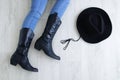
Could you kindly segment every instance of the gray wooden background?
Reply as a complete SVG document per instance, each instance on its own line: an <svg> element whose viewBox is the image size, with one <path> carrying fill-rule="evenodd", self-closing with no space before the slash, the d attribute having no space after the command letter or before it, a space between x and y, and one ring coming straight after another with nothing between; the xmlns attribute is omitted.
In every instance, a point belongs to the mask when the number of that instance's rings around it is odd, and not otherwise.
<svg viewBox="0 0 120 80"><path fill-rule="evenodd" d="M15 50L16 49L19 36L19 32L21 28L22 23L30 8L31 0L0 0L0 80L120 80L120 0L71 0L70 4L67 10L62 18L62 24L54 38L53 42L53 46L54 50L57 55L61 56L61 61L57 61L52 59L45 55L43 51L38 51L34 49L34 44L37 39L42 33L45 27L46 21L49 14L50 10L53 5L55 1L56 0L49 0L49 2L46 10L44 14L38 24L35 30L35 36L30 49L29 53L29 57L30 63L39 69L38 73L29 72L24 70L18 65L15 67L11 65L10 66L10 61L9 61L11 56ZM76 29L76 20L79 13L83 10L89 7L99 7L105 10L109 15L111 19L113 27L113 30L111 36L106 40L100 43L96 44L89 44L85 42L81 39L80 41L76 43L72 42L71 43L66 51L63 50L64 45L60 44L60 40L65 39L72 37L76 39L80 36L79 35Z"/></svg>

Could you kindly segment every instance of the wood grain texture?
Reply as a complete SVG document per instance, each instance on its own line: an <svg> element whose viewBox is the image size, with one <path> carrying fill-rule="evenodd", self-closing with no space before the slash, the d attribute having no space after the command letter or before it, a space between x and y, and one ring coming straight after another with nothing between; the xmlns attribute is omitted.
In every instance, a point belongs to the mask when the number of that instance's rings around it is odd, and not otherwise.
<svg viewBox="0 0 120 80"><path fill-rule="evenodd" d="M16 67L10 65L10 58L13 53L16 49L19 36L19 32L21 28L22 23L30 8L31 1L29 0L0 0L0 80L120 80L120 0L71 0L70 4L62 19L62 24L54 38L53 42L53 46L55 53L61 57L61 61L57 61L52 59L45 55L43 51L38 51L34 49L34 44L37 39L42 33L45 27L46 21L49 14L50 10L53 5L55 1L56 0L49 0L49 2L44 14L38 24L35 30L35 36L30 49L29 52L29 57L30 63L39 69L39 73L34 73L23 70L18 64ZM99 7L105 10L109 15L111 19L113 27L113 30L111 35L108 39L103 41L103 42L96 44L89 44L85 42L81 39L79 42L75 43L71 42L71 43L65 52L63 49L64 45L60 44L60 40L66 39L70 37L77 39L79 35L76 29L76 20L79 13L83 10L89 7Z"/></svg>

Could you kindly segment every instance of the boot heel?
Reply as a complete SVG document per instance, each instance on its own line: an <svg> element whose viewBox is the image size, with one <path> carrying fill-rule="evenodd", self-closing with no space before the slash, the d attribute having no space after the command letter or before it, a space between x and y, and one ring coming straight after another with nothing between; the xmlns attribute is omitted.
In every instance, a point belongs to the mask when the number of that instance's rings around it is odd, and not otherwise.
<svg viewBox="0 0 120 80"><path fill-rule="evenodd" d="M42 46L44 43L42 39L43 38L39 38L35 43L34 48L40 51L42 48Z"/></svg>
<svg viewBox="0 0 120 80"><path fill-rule="evenodd" d="M14 61L10 61L10 64L16 66L18 63Z"/></svg>
<svg viewBox="0 0 120 80"><path fill-rule="evenodd" d="M34 48L40 51L42 48L43 47L38 46L40 45L35 44Z"/></svg>
<svg viewBox="0 0 120 80"><path fill-rule="evenodd" d="M19 59L20 59L18 55L14 55L11 57L10 64L15 66L19 63Z"/></svg>

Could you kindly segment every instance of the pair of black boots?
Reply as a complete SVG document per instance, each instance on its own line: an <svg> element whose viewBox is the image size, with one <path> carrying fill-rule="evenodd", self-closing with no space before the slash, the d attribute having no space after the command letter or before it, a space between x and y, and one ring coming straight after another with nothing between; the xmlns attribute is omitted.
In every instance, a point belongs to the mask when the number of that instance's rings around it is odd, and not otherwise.
<svg viewBox="0 0 120 80"><path fill-rule="evenodd" d="M29 62L28 57L28 53L30 45L34 36L34 34L32 30L28 28L22 28L20 32L19 43L18 41L18 46L15 52L12 56L10 62L11 64L16 66L18 64L24 69L29 71L38 72L38 69L31 66L31 64ZM55 60L60 60L60 57L56 55L55 54L52 48L52 42L53 38L59 27L61 23L61 21L57 14L58 13L53 13L55 14L51 14L48 19L45 29L42 35L36 42L34 47L36 48L34 49L40 50L42 49L45 53L47 55L51 57L52 58L57 59Z"/></svg>

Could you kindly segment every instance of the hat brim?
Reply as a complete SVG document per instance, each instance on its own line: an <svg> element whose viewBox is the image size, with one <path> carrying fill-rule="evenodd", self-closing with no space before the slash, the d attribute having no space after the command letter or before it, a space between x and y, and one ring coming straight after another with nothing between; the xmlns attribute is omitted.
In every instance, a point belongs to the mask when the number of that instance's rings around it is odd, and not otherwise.
<svg viewBox="0 0 120 80"><path fill-rule="evenodd" d="M79 16L77 20L77 27L78 31L80 34L80 35L83 39L84 40L89 43L97 43L102 41L109 37L112 31L112 24L108 15L105 11L99 8L91 7L92 8L88 8L83 11ZM92 35L85 32L86 28L85 30L84 26L83 22L84 24L83 20L84 22L83 18L84 19L86 15L91 14L93 13L99 13L104 19L105 26L104 24L105 27L104 32L102 35L93 34L95 35Z"/></svg>

